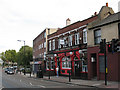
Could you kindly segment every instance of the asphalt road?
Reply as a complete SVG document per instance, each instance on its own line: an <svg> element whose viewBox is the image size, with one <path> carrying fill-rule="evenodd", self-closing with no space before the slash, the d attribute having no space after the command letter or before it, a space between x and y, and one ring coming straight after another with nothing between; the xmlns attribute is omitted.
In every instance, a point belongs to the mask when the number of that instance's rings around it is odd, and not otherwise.
<svg viewBox="0 0 120 90"><path fill-rule="evenodd" d="M50 81L45 80L38 78L33 78L32 76L32 78L24 76L24 75L17 74L11 75L9 75L3 72L2 75L2 88L89 88L87 87L86 87L75 85L62 83Z"/></svg>

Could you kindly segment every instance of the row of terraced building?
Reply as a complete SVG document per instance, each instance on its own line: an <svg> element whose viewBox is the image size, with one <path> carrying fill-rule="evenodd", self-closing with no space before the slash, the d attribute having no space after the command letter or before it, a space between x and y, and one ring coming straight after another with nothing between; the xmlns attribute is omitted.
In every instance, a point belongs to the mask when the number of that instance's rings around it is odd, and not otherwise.
<svg viewBox="0 0 120 90"><path fill-rule="evenodd" d="M98 14L96 12L90 17L84 20L75 22L71 24L71 20L68 18L66 21L66 26L62 28L47 28L41 33L33 40L33 68L35 74L40 68L43 72L43 75L48 75L48 74L52 75L56 75L57 74L56 69L58 66L59 70L59 75L66 76L68 76L70 71L71 73L71 77L74 78L87 79L91 79L104 80L105 76L105 68L104 55L99 53L100 49L99 50L101 38L102 39L106 39L107 42L110 43L112 39L119 39L120 41L120 17L119 19L120 12L116 13L114 13L113 9L108 6L108 3L105 4L107 5L102 7ZM108 52L108 49L106 49L107 61L107 69L108 71L107 76L108 80L116 81L120 81L120 64L119 66L120 60L120 53L119 51L114 53ZM105 48L108 48L107 44Z"/></svg>

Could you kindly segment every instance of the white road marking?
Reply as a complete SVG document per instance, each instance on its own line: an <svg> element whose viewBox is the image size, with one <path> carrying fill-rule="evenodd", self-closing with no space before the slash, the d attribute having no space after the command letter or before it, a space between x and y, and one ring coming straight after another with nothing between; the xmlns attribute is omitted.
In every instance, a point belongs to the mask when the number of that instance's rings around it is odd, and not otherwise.
<svg viewBox="0 0 120 90"><path fill-rule="evenodd" d="M21 83L21 80L20 81Z"/></svg>
<svg viewBox="0 0 120 90"><path fill-rule="evenodd" d="M29 84L32 86L32 83Z"/></svg>
<svg viewBox="0 0 120 90"><path fill-rule="evenodd" d="M44 88L46 87L42 85L34 85L30 82L31 87L32 86L36 86Z"/></svg>

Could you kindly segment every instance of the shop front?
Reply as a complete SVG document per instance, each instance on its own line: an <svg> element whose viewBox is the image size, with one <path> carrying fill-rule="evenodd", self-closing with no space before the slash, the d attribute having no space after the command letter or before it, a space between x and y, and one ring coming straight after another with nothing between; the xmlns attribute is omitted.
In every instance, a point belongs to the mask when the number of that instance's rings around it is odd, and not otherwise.
<svg viewBox="0 0 120 90"><path fill-rule="evenodd" d="M87 66L87 53L85 49L82 53L81 51L83 50L74 50L72 51L56 52L55 56L54 54L55 62L55 68L57 68L58 66L59 70L59 75L61 75L68 76L70 71L72 78L82 78L87 79L87 71L88 73Z"/></svg>

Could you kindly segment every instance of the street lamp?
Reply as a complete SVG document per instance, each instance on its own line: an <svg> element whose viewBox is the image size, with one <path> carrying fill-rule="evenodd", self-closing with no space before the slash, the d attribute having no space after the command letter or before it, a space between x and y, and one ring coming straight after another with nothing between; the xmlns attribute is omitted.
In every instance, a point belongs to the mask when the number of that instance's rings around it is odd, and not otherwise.
<svg viewBox="0 0 120 90"><path fill-rule="evenodd" d="M24 60L25 58L25 40L17 40L17 41L22 42L23 41L24 43ZM25 74L25 68L26 62L25 60L24 71L24 76Z"/></svg>

